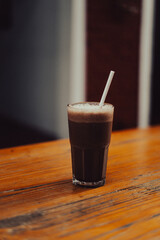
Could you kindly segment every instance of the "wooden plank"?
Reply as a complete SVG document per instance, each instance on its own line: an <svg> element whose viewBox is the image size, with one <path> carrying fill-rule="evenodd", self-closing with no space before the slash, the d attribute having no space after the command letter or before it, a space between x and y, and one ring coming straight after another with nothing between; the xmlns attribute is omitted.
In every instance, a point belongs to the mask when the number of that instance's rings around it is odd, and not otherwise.
<svg viewBox="0 0 160 240"><path fill-rule="evenodd" d="M31 145L0 150L0 239L89 239L158 239L160 232L160 208L159 204L160 198L160 164L159 160L160 152L160 126L143 130L126 130L113 133L110 148L107 175L107 180L105 186L97 188L87 188L74 186L71 181L71 169L70 148L68 140L62 140L40 144L35 144Z"/></svg>

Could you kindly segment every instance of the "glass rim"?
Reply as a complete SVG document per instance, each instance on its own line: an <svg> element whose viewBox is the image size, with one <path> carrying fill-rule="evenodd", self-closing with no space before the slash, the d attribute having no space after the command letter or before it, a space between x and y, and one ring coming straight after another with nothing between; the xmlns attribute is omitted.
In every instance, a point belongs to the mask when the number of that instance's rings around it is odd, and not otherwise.
<svg viewBox="0 0 160 240"><path fill-rule="evenodd" d="M67 104L67 107L74 108L75 108L74 105L81 104L89 103L90 104L94 104L92 105L96 104L99 105L99 102L89 101L84 101L82 102L76 102L71 104ZM108 105L112 107L112 109L114 109L114 105L109 103L104 103L104 105Z"/></svg>

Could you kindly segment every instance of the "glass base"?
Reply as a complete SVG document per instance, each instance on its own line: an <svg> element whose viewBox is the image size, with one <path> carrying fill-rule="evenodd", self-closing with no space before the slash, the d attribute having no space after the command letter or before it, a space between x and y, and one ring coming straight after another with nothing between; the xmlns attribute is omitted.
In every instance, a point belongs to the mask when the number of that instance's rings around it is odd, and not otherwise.
<svg viewBox="0 0 160 240"><path fill-rule="evenodd" d="M80 181L73 177L73 180L72 181L74 185L78 185L86 187L99 187L104 185L105 183L105 179L102 180L97 182L88 182Z"/></svg>

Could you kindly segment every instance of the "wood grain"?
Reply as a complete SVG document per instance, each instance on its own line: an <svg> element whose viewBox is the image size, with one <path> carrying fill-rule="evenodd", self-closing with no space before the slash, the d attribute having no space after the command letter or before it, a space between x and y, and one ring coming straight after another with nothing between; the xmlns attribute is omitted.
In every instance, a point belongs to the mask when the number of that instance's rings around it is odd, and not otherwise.
<svg viewBox="0 0 160 240"><path fill-rule="evenodd" d="M60 140L52 142L31 145L0 150L0 240L17 239L27 239L31 240L40 239L128 239L159 239L160 233L160 151L160 127L158 126L142 130L135 129L116 132L113 133L110 148L107 175L107 181L105 186L94 189L74 186L71 181L71 171L70 148L68 140Z"/></svg>

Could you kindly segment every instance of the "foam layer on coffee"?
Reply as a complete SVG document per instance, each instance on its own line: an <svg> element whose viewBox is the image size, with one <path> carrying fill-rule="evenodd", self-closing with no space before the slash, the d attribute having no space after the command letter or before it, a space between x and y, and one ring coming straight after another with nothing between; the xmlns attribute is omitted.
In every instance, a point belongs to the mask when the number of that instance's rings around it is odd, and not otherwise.
<svg viewBox="0 0 160 240"><path fill-rule="evenodd" d="M113 119L113 111L114 109L112 105L110 104L105 104L101 107L99 107L99 103L95 103L90 102L92 103L81 103L73 104L68 106L68 118L70 121L79 122L105 122L112 121Z"/></svg>

